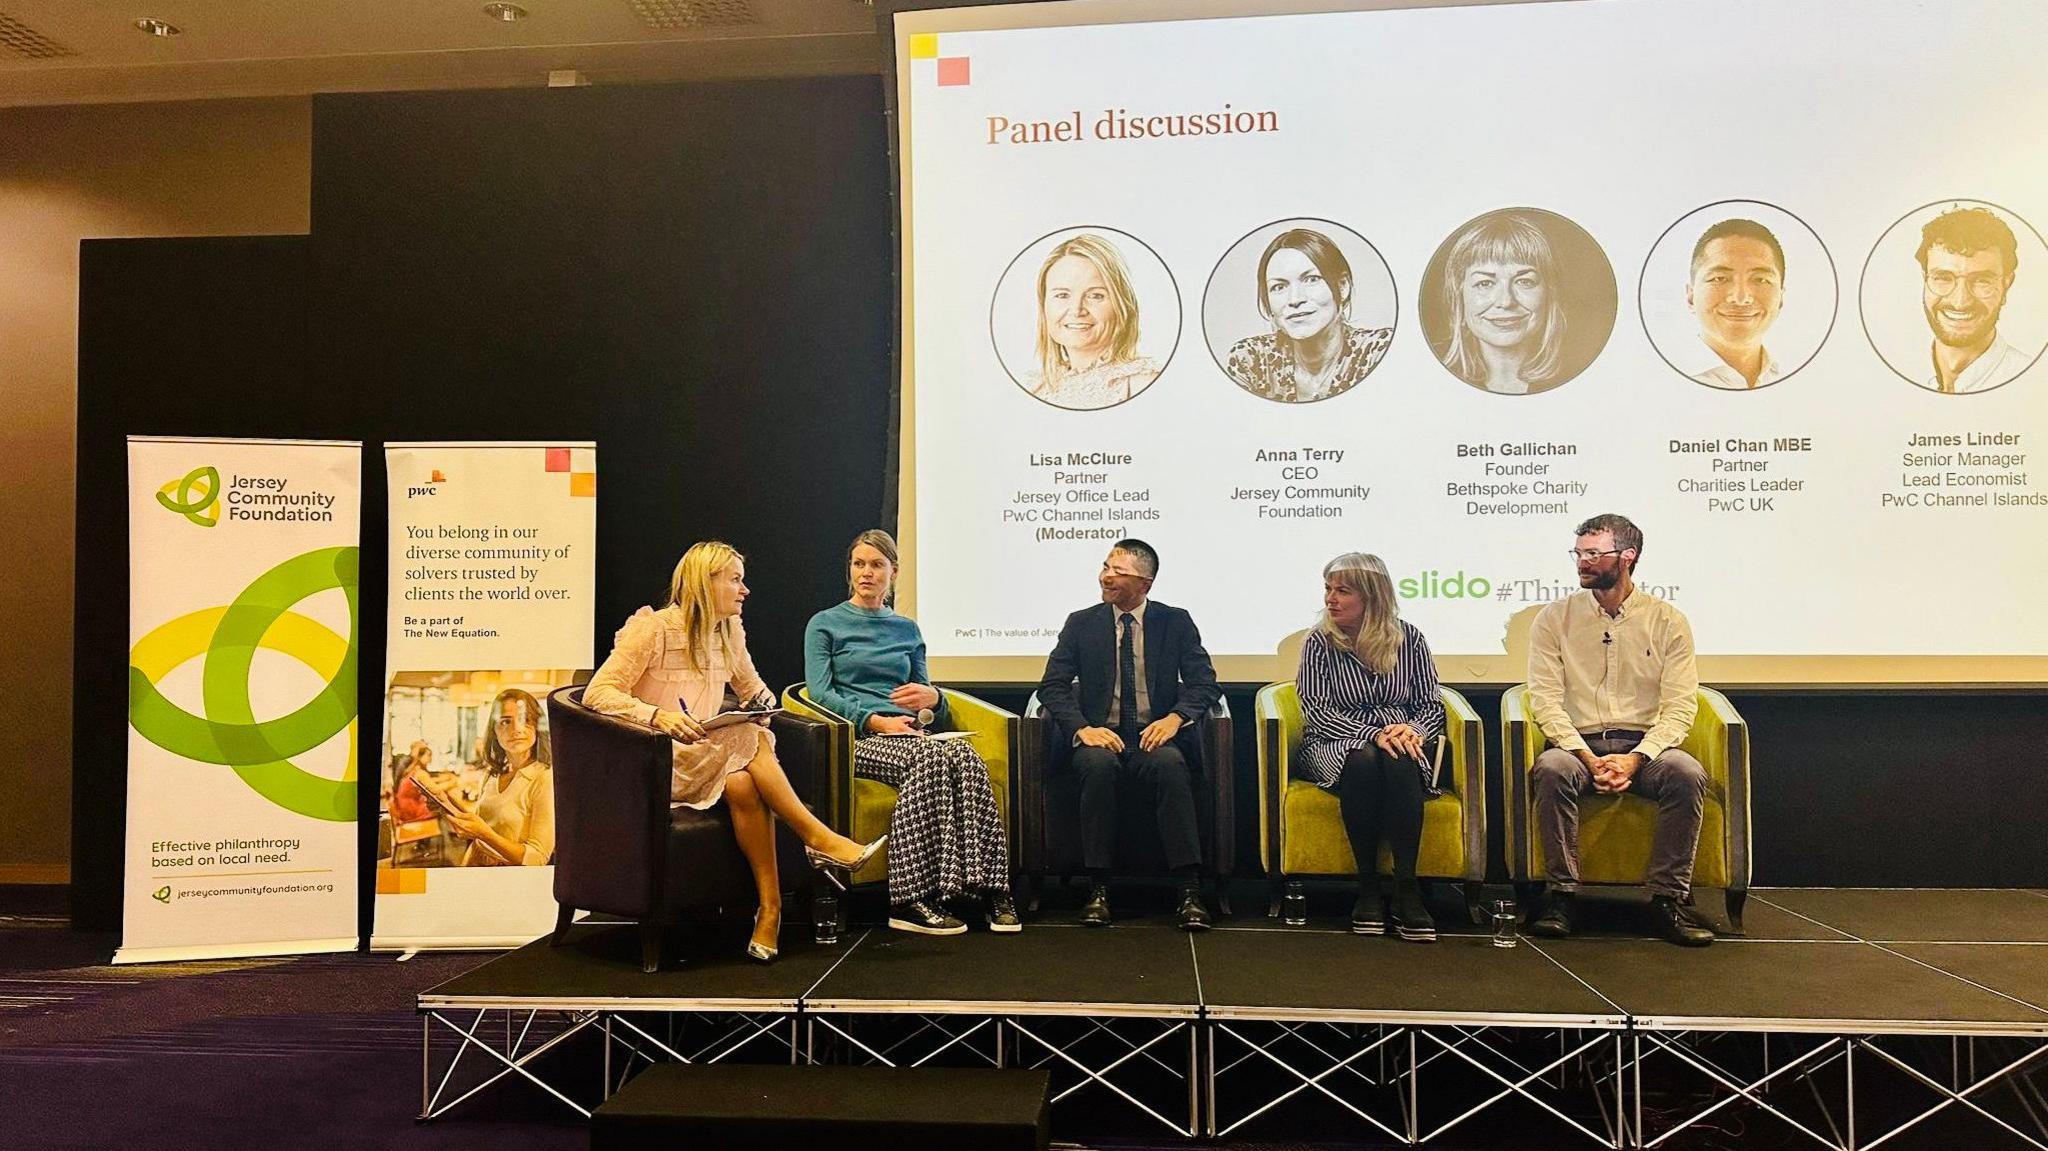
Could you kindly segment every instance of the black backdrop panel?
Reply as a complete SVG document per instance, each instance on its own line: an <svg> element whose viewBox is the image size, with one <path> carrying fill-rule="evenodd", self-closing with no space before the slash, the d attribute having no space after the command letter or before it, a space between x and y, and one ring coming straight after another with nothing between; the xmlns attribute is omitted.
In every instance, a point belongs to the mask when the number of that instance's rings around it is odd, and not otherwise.
<svg viewBox="0 0 2048 1151"><path fill-rule="evenodd" d="M751 648L776 685L801 677L800 632L810 613L843 597L843 547L858 529L894 519L885 471L889 427L892 260L887 143L878 81L864 77L661 87L320 97L315 104L311 238L87 242L81 290L74 846L74 899L81 926L112 927L119 919L124 745L126 554L122 435L136 433L356 438L365 441L362 747L381 748L385 535L381 443L409 439L593 439L601 450L596 651L633 608L660 596L677 555L693 539L723 537L749 554ZM1756 882L1783 885L2048 885L2048 705L2040 694L1735 694L1753 729ZM1249 692L1232 692L1240 737L1240 857L1246 876L1257 871ZM1497 692L1470 693L1487 720L1493 796L1498 798ZM1088 598L1091 572L1046 573ZM1021 707L1023 691L991 694Z"/></svg>
<svg viewBox="0 0 2048 1151"><path fill-rule="evenodd" d="M809 614L843 597L842 547L881 515L889 416L890 279L889 176L879 82L862 77L787 82L320 98L315 105L313 165L313 378L322 389L359 396L383 439L591 439L599 444L598 652L632 609L661 595L680 552L695 539L723 538L748 554L750 644L765 675L778 686L801 676L800 636ZM366 540L365 571L383 568L382 521ZM383 610L381 593L364 601L372 620Z"/></svg>
<svg viewBox="0 0 2048 1151"><path fill-rule="evenodd" d="M127 740L128 544L125 436L135 434L353 439L360 433L352 401L305 386L307 249L306 237L252 238L86 240L81 246L72 750L73 826L72 898L75 924L90 931L119 927L122 881Z"/></svg>

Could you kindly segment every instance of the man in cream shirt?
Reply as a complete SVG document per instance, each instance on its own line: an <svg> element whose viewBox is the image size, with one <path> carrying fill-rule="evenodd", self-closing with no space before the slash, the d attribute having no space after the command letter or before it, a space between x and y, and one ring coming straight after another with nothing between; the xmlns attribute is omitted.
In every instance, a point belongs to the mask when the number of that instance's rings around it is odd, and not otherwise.
<svg viewBox="0 0 2048 1151"><path fill-rule="evenodd" d="M2038 354L2025 352L2003 339L1997 328L2016 275L2019 252L2014 232L2002 219L1984 207L1955 208L1926 223L1917 256L1923 272L1923 309L1933 336L1931 346L1932 374L1922 381L1922 387L1945 394L1965 394L1999 387L2029 368Z"/></svg>
<svg viewBox="0 0 2048 1151"><path fill-rule="evenodd" d="M1686 906L1709 777L1699 762L1678 746L1686 737L1696 714L1698 681L1691 628L1679 609L1635 587L1632 576L1643 546L1641 529L1621 515L1602 514L1579 525L1573 554L1582 591L1545 606L1531 629L1528 706L1550 745L1530 769L1539 839L1545 853L1546 905L1528 927L1532 934L1559 939L1573 930L1578 879L1578 800L1589 788L1600 793L1633 793L1657 805L1652 850L1644 877L1659 935L1682 946L1707 946L1715 935L1691 916Z"/></svg>
<svg viewBox="0 0 2048 1151"><path fill-rule="evenodd" d="M1784 300L1785 263L1783 249L1774 234L1762 224L1746 219L1727 219L1710 226L1695 244L1685 298L1699 325L1700 344L1685 372L1697 382L1719 388L1740 390L1768 386L1784 375L1780 365L1764 346L1764 337L1780 313Z"/></svg>

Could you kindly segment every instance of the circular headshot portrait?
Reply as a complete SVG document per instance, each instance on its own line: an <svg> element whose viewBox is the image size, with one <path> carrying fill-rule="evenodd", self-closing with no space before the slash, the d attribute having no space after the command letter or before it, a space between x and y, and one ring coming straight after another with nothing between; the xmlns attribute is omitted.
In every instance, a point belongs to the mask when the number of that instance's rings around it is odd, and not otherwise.
<svg viewBox="0 0 2048 1151"><path fill-rule="evenodd" d="M1495 394L1528 395L1555 389L1576 377L1598 357L1612 332L1618 295L1611 264L1597 242L1581 227L1560 215L1535 208L1510 208L1487 213L1464 224L1441 244L1427 266L1418 296L1421 327L1434 353L1447 369L1470 386Z"/></svg>
<svg viewBox="0 0 2048 1151"><path fill-rule="evenodd" d="M1353 389L1375 369L1393 341L1398 306L1392 273L1377 249L1357 233L1332 221L1292 218L1264 225L1241 238L1226 251L1211 274L1203 299L1203 330L1211 354L1232 382L1261 399L1284 403L1309 403L1331 398Z"/></svg>
<svg viewBox="0 0 2048 1151"><path fill-rule="evenodd" d="M990 313L991 335L998 358L1017 385L1034 398L1058 408L1095 411L1125 403L1148 389L1170 361L1179 337L1181 307L1177 286L1163 261L1147 245L1126 233L1100 226L1061 230L1034 241L1013 259L996 286Z"/></svg>
<svg viewBox="0 0 2048 1151"><path fill-rule="evenodd" d="M1882 235L1865 262L1858 293L1863 329L1877 355L1900 377L1929 391L1944 394L1973 394L1999 388L2025 373L2041 358L2048 321L2048 247L2032 226L2001 207L1983 201L1953 200L1924 205L1903 216Z"/></svg>
<svg viewBox="0 0 2048 1151"><path fill-rule="evenodd" d="M1756 201L1730 200L1706 205L1680 218L1661 235L1647 257L1638 283L1638 306L1646 334L1654 349L1670 367L1696 384L1739 392L1769 387L1793 375L1813 359L1830 334L1837 311L1839 285L1833 260L1817 235L1801 219L1776 206Z"/></svg>

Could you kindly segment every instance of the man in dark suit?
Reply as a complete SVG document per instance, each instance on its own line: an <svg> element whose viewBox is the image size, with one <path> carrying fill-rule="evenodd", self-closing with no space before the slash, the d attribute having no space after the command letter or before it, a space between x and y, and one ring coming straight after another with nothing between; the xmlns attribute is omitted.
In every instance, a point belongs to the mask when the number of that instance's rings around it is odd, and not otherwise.
<svg viewBox="0 0 2048 1151"><path fill-rule="evenodd" d="M1107 880L1116 863L1118 777L1126 775L1148 785L1155 798L1157 825L1167 862L1181 885L1178 924L1188 930L1205 930L1211 921L1200 894L1201 852L1192 779L1200 765L1199 723L1220 696L1214 670L1188 612L1147 598L1158 569L1157 553L1143 541L1127 538L1114 544L1098 575L1102 603L1069 615L1047 663L1038 698L1059 729L1049 743L1052 772L1070 771L1079 778L1084 863L1091 875L1092 889L1081 919L1092 927L1109 925Z"/></svg>

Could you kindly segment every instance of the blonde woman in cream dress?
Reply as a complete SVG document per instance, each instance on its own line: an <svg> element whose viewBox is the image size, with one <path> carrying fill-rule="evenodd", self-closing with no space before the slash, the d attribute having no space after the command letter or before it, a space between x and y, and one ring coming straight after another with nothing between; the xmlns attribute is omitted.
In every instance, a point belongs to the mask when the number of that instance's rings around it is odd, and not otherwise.
<svg viewBox="0 0 2048 1151"><path fill-rule="evenodd" d="M729 545L711 540L691 546L675 568L666 607L639 609L616 635L614 648L585 689L584 704L595 711L636 720L674 739L671 792L674 803L701 810L727 799L735 836L755 879L760 902L747 954L761 963L775 959L781 912L773 817L780 817L799 837L813 866L845 873L858 868L874 855L882 840L864 846L832 831L803 806L775 756L773 735L763 723L739 723L707 731L697 720L718 713L728 687L742 702L767 703L773 696L749 657L739 617L745 599L744 558Z"/></svg>

